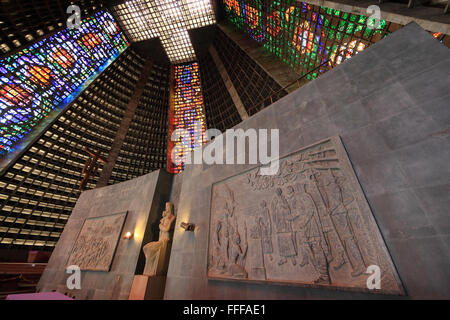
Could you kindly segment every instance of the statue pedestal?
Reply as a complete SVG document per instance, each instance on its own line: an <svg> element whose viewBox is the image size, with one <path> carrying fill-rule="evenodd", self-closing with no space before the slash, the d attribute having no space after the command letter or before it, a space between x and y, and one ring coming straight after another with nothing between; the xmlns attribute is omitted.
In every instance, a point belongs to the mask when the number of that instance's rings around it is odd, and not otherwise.
<svg viewBox="0 0 450 320"><path fill-rule="evenodd" d="M170 255L171 243L168 241L158 241L152 242L144 246L143 250L146 257L146 263L143 275L150 276L162 276L167 274L168 266Z"/></svg>
<svg viewBox="0 0 450 320"><path fill-rule="evenodd" d="M162 300L164 297L165 284L166 280L166 276L153 276L139 275L135 275L133 281L128 300Z"/></svg>

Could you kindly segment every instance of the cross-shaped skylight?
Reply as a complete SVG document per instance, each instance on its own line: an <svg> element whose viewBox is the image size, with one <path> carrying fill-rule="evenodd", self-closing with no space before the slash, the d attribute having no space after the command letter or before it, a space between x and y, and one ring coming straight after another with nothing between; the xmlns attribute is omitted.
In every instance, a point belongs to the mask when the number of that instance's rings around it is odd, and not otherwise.
<svg viewBox="0 0 450 320"><path fill-rule="evenodd" d="M188 30L214 24L216 21L210 0L130 0L113 8L115 12L131 41L141 41L157 37L159 37L166 52L169 58L172 63L178 63L192 61L196 59L194 50L188 34Z"/></svg>

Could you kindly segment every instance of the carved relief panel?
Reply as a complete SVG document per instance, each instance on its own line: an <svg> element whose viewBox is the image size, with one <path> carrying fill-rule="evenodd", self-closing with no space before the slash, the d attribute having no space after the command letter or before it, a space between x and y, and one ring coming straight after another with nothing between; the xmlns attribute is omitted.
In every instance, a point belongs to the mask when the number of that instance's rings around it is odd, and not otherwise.
<svg viewBox="0 0 450 320"><path fill-rule="evenodd" d="M403 294L402 286L368 204L350 163L340 138L336 136L307 147L280 160L280 170L276 176L260 176L257 168L214 184L212 190L208 267L208 277L212 279L249 281L335 288L380 293ZM381 286L380 290L368 290L366 269L374 264L380 268Z"/></svg>
<svg viewBox="0 0 450 320"><path fill-rule="evenodd" d="M85 221L74 245L68 261L67 266L74 265L79 266L81 270L104 271L109 271L115 252L117 244L121 234L124 222L126 218L127 212L107 216L88 218Z"/></svg>

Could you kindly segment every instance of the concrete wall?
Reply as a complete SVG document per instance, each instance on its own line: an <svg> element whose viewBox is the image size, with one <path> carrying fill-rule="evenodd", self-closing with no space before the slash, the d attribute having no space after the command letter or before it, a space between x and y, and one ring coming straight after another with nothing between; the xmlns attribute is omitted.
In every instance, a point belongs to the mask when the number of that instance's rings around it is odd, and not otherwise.
<svg viewBox="0 0 450 320"><path fill-rule="evenodd" d="M282 99L236 126L240 128L280 128L280 156L286 155L327 137L340 135L387 245L389 251L407 292L407 298L450 298L450 220L448 211L450 206L450 68L450 51L415 24L410 24ZM178 214L165 293L165 299L294 299L317 298L391 298L390 296L318 289L229 282L208 281L206 274L211 185L214 183L253 167L249 165L189 165L181 178L174 181L172 197ZM177 226L183 221L197 224L195 232L186 232Z"/></svg>
<svg viewBox="0 0 450 320"><path fill-rule="evenodd" d="M164 171L159 170L132 180L110 186L104 187L83 192L79 198L76 205L51 257L48 265L38 285L38 291L50 291L54 290L74 296L78 299L128 299L130 288L136 271L141 272L143 268L144 257L141 249L142 245L158 237L156 231L164 204L169 198L172 177ZM69 275L65 273L66 264L78 234L86 218L108 215L128 211L128 213L118 245L111 266L110 272L82 271L81 284L81 290L67 290L66 280ZM134 232L134 237L130 240L123 240L123 234L128 231Z"/></svg>

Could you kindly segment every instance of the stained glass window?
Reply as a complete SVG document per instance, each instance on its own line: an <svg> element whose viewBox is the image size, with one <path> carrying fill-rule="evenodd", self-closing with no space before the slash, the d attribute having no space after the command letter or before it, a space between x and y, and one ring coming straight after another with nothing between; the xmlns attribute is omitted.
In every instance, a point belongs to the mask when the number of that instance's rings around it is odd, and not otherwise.
<svg viewBox="0 0 450 320"><path fill-rule="evenodd" d="M35 129L47 119L65 107L106 67L129 45L111 14L99 10L94 16L82 20L80 28L71 30L67 28L22 50L0 61L0 160L5 160L7 156L25 147L25 142L31 133L36 134Z"/></svg>
<svg viewBox="0 0 450 320"><path fill-rule="evenodd" d="M171 99L170 121L169 130L169 137L171 137L173 132L178 129L182 129L187 131L188 137L175 142L169 141L168 167L168 171L172 173L177 173L183 170L184 162L177 165L172 156L173 149L178 159L186 159L187 154L191 153L195 149L201 146L204 142L205 124L205 118L203 110L203 99L199 71L199 66L197 62L193 63L173 66L174 70L174 74L173 95Z"/></svg>
<svg viewBox="0 0 450 320"><path fill-rule="evenodd" d="M390 33L389 23L381 19L376 29L373 21L366 22L367 16L351 14L337 10L292 0L277 0L273 1L261 0L224 0L224 6L228 19L238 28L248 33L251 37L259 42L269 51L277 56L284 62L303 74L308 74L308 80L313 79L330 67L340 63L346 59L363 50L370 44L379 40Z"/></svg>

